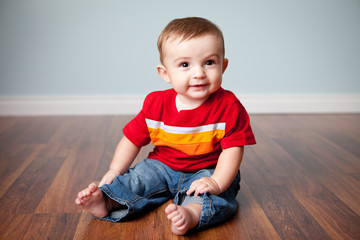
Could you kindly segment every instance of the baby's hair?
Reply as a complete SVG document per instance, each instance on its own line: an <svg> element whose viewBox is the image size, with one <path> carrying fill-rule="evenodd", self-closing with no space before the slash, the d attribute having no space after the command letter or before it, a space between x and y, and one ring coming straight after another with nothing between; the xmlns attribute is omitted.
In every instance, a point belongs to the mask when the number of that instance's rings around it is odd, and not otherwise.
<svg viewBox="0 0 360 240"><path fill-rule="evenodd" d="M203 18L197 17L189 17L187 18L183 18L175 19L168 23L168 24L163 30L159 36L157 44L160 56L160 60L163 64L163 46L164 42L170 38L181 38L181 41L186 40L203 36L207 34L213 34L221 39L223 47L223 56L225 56L225 52L224 39L222 32L215 24L208 20Z"/></svg>

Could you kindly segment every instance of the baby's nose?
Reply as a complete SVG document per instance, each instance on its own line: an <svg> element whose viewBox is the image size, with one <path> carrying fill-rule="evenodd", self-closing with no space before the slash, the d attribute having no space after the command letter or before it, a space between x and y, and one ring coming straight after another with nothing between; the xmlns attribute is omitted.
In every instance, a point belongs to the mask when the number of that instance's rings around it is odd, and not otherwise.
<svg viewBox="0 0 360 240"><path fill-rule="evenodd" d="M205 73L204 69L201 67L196 67L194 70L194 78L196 79L200 79L205 77L206 76Z"/></svg>

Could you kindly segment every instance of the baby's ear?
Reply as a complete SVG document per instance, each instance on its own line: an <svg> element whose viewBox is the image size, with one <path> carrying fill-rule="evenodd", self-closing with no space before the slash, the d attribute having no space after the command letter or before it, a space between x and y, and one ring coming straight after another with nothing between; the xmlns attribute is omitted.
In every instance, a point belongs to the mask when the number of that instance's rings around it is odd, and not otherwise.
<svg viewBox="0 0 360 240"><path fill-rule="evenodd" d="M224 73L228 65L229 61L227 58L224 58L223 65L222 73Z"/></svg>
<svg viewBox="0 0 360 240"><path fill-rule="evenodd" d="M168 73L166 67L162 65L159 65L155 68L157 68L157 71L160 76L165 82L170 83L170 79L168 75Z"/></svg>

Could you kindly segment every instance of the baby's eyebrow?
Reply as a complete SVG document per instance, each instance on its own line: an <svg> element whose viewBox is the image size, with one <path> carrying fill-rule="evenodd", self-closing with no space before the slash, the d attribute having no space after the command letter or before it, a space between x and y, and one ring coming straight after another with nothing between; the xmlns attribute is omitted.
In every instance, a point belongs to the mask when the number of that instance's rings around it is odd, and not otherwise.
<svg viewBox="0 0 360 240"><path fill-rule="evenodd" d="M214 57L219 58L220 58L219 54L215 54L217 53L213 54L212 54L204 58L206 58L206 59Z"/></svg>
<svg viewBox="0 0 360 240"><path fill-rule="evenodd" d="M190 57L180 57L178 58L177 58L173 61L176 62L184 60L188 60L192 58Z"/></svg>

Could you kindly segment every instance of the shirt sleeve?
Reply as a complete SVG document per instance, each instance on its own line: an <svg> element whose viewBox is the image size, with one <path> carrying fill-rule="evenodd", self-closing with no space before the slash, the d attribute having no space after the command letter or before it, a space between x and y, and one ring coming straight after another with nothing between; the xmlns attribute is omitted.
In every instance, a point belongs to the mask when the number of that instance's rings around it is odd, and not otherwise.
<svg viewBox="0 0 360 240"><path fill-rule="evenodd" d="M225 134L224 138L220 142L222 149L239 146L256 144L255 136L254 135L252 129L250 125L250 120L247 112L243 106L240 102L236 102L233 106L228 116L226 121Z"/></svg>
<svg viewBox="0 0 360 240"><path fill-rule="evenodd" d="M139 147L145 146L146 145L151 141L145 119L145 113L147 108L148 110L149 102L148 96L144 101L143 107L139 114L126 125L123 130L124 135L135 145Z"/></svg>

